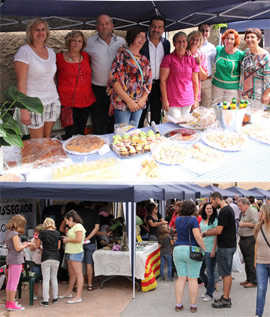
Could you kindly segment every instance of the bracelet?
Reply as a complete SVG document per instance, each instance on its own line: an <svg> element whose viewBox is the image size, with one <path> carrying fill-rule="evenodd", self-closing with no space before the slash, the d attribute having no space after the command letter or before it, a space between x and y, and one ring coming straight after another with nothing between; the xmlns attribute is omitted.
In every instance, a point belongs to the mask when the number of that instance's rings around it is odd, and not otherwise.
<svg viewBox="0 0 270 317"><path fill-rule="evenodd" d="M203 238L207 237L206 236L206 233L204 231L202 234Z"/></svg>

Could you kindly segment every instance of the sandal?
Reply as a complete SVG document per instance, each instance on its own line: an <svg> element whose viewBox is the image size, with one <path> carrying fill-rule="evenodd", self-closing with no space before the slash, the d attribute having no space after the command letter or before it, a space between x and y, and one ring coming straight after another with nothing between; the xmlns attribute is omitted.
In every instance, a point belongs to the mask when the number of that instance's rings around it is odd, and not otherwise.
<svg viewBox="0 0 270 317"><path fill-rule="evenodd" d="M96 287L92 285L93 286L87 286L87 291L92 291L96 289Z"/></svg>

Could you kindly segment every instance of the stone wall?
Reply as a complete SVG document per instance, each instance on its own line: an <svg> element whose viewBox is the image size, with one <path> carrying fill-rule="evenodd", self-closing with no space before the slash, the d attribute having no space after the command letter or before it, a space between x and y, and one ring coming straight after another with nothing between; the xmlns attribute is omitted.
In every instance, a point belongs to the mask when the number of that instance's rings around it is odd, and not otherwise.
<svg viewBox="0 0 270 317"><path fill-rule="evenodd" d="M14 66L13 62L14 56L17 51L19 47L25 44L25 32L10 32L6 33L2 32L4 33L0 33L0 80L1 102L3 98L2 92L8 89L12 85L16 85L16 75L14 70ZM64 49L64 36L70 31L51 31L51 37L48 46L54 49L55 52L57 53ZM89 29L89 31L83 31L87 38L96 32ZM117 31L116 34L120 36L125 37L126 32L122 31Z"/></svg>

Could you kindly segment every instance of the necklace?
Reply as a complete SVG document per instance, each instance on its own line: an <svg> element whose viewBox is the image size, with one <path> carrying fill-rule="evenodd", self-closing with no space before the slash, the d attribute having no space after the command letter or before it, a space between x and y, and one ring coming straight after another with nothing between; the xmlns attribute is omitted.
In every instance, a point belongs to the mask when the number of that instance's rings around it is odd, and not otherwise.
<svg viewBox="0 0 270 317"><path fill-rule="evenodd" d="M81 55L75 56L74 57L70 56L67 52L66 54L68 58L69 62L73 62L78 56L79 60L80 62L80 59Z"/></svg>

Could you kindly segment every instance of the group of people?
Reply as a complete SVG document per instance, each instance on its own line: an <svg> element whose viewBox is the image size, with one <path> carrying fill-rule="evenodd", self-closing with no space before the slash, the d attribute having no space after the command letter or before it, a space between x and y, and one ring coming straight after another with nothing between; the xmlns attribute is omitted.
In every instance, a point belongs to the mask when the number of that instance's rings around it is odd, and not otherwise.
<svg viewBox="0 0 270 317"><path fill-rule="evenodd" d="M151 113L151 121L161 123L161 109L165 110L175 118L187 114L199 105L209 107L212 103L212 86L214 99L229 99L239 96L245 96L264 104L270 102L270 68L269 53L259 46L262 36L260 29L246 29L245 40L248 48L244 52L237 48L240 42L238 32L229 28L222 36L222 46L215 46L207 41L210 34L210 26L205 23L199 26L199 30L191 32L188 36L183 32L177 32L173 38L174 51L170 54L170 42L162 36L165 29L165 19L159 15L151 18L148 32L141 26L132 27L127 30L126 41L113 33L114 24L110 16L103 14L96 19L96 34L87 39L82 31L73 31L68 33L65 38L66 51L56 54L47 45L51 36L48 25L43 19L35 19L29 22L26 32L26 44L19 49L14 58L18 90L29 96L40 98L44 107L44 114L36 114L24 109L16 110L15 117L28 127L31 138L50 137L53 126L61 111L66 114L67 107L72 109L73 120L65 129L66 138L79 134L84 134L86 124L90 113L93 126L93 133L98 135L113 132L114 123L132 122L136 127L143 127L149 106ZM212 63L216 64L215 72L212 76Z"/></svg>
<svg viewBox="0 0 270 317"><path fill-rule="evenodd" d="M82 292L84 283L83 268L83 262L86 266L87 291L93 291L95 288L92 283L93 273L93 254L96 249L96 235L104 235L104 232L99 232L100 226L100 221L99 214L93 211L87 206L81 209L77 212L67 206L60 228L56 228L55 220L47 216L43 223L37 226L34 230L34 236L32 240L28 242L21 243L20 234L24 234L26 222L25 218L20 215L13 216L6 227L5 241L8 249L7 263L8 267L8 280L6 288L6 297L7 295L6 308L11 311L14 310L24 310L24 308L15 301L15 296L21 273L24 260L23 250L28 247L33 252L32 259L33 266L31 270L36 273L36 277L34 289L34 300L38 300L38 293L39 283L42 278L42 287L43 299L39 304L43 306L48 307L50 303L50 281L52 289L52 303L57 304L59 299L67 299L68 304L82 303ZM61 261L67 264L69 283L66 292L62 295L58 295L58 272ZM64 245L64 259L61 255L60 249L62 244Z"/></svg>
<svg viewBox="0 0 270 317"><path fill-rule="evenodd" d="M258 287L257 293L256 316L262 316L264 307L267 288L267 281L270 277L269 267L270 263L270 248L266 241L270 241L270 205L266 201L259 209L253 198L236 197L235 202L230 198L224 199L219 192L213 192L208 202L202 204L198 211L192 200L174 202L170 211L169 223L158 212L158 206L151 202L147 208L146 222L148 226L148 239L152 241L158 241L161 251L160 279L165 280L164 266L167 261L168 273L168 281L172 280L173 262L178 277L175 287L176 305L175 310L180 312L184 308L182 299L186 282L188 280L190 299L190 312L197 312L196 304L198 293L198 278L204 283L205 293L201 296L204 302L212 301L220 276L223 281L223 295L212 303L212 308L230 308L232 304L230 293L232 282L232 269L233 257L237 247L237 239L245 264L246 280L240 283L244 288ZM190 258L190 246L200 247L205 251L203 262L197 261Z"/></svg>

